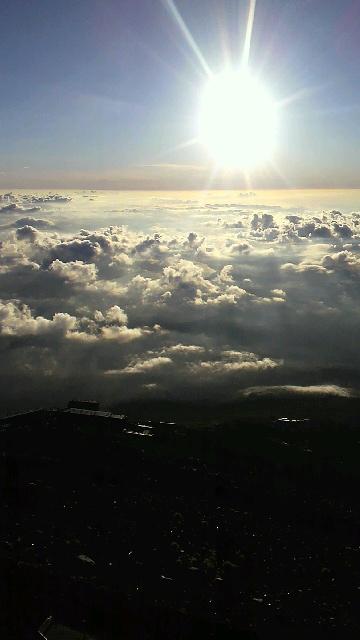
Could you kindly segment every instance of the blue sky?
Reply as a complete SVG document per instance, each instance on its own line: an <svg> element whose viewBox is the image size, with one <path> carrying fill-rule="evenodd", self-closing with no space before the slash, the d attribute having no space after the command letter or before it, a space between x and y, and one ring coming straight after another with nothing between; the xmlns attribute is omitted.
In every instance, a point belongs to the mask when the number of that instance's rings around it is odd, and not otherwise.
<svg viewBox="0 0 360 640"><path fill-rule="evenodd" d="M177 146L196 135L196 117L199 95L205 79L201 67L162 0L123 0L33 1L4 0L2 7L2 35L0 41L0 131L1 137L0 184L6 186L111 186L181 188L181 175L186 188L190 174L195 185L194 173L202 177L200 168L208 166L209 158L201 145L175 150ZM252 71L263 78L275 97L280 101L301 91L300 97L282 108L276 161L283 177L279 179L272 171L254 177L254 186L357 187L360 161L357 143L360 131L360 70L358 64L360 44L360 5L352 0L290 0L257 0L250 58ZM177 7L210 67L219 72L224 64L224 49L236 61L241 53L249 2L230 0L178 0ZM177 166L175 185L173 164Z"/></svg>

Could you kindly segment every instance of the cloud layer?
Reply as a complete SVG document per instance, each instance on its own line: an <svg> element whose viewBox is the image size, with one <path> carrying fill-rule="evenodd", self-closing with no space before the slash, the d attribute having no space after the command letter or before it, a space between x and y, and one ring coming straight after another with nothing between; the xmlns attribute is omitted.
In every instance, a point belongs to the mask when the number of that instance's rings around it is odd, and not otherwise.
<svg viewBox="0 0 360 640"><path fill-rule="evenodd" d="M98 192L77 192L69 194L30 194L18 193L2 194L0 216L0 371L3 406L64 402L71 388L71 395L92 395L109 404L129 399L172 398L233 400L245 393L261 393L261 389L279 393L351 395L359 385L359 356L354 348L359 324L360 212L297 208L258 202L253 194L239 194L229 202L210 193L207 202L183 196L123 196Z"/></svg>

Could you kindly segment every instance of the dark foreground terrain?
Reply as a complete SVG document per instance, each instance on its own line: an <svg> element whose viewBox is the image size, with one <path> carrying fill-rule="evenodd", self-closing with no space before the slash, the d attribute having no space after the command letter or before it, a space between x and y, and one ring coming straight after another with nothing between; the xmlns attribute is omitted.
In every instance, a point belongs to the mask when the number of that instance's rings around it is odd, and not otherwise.
<svg viewBox="0 0 360 640"><path fill-rule="evenodd" d="M64 625L88 632L97 639L230 638L302 637L311 632L318 638L360 632L360 427L357 422L357 407L352 408L352 416L318 410L316 419L283 414L260 420L251 417L221 426L181 427L170 423L146 422L76 412L42 411L0 420L1 501L0 508L0 638L35 640L39 626L49 614Z"/></svg>

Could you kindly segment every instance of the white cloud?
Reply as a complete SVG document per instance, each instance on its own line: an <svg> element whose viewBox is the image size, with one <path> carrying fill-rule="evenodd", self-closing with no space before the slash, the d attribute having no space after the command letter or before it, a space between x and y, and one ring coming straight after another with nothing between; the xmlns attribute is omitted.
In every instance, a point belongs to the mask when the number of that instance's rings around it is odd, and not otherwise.
<svg viewBox="0 0 360 640"><path fill-rule="evenodd" d="M223 360L212 360L202 361L197 364L192 365L193 371L202 372L208 374L226 374L240 372L258 372L276 368L282 365L282 361L276 361L266 357L264 358L259 358L256 354L248 352L231 351L223 351Z"/></svg>
<svg viewBox="0 0 360 640"><path fill-rule="evenodd" d="M160 356L144 360L139 359L131 363L123 369L119 370L108 370L104 373L107 375L145 374L166 366L170 365L172 361L169 357Z"/></svg>
<svg viewBox="0 0 360 640"><path fill-rule="evenodd" d="M54 333L59 333L65 335L75 327L76 323L76 318L66 313L57 313L50 319L39 316L33 317L30 308L26 305L17 302L5 301L0 301L0 334L4 336L33 336Z"/></svg>
<svg viewBox="0 0 360 640"><path fill-rule="evenodd" d="M276 396L281 395L327 396L345 397L344 398L355 396L354 390L348 388L335 385L310 385L306 386L296 385L275 385L273 386L256 386L247 388L241 391L241 394L245 396L270 395Z"/></svg>
<svg viewBox="0 0 360 640"><path fill-rule="evenodd" d="M129 328L125 326L110 326L106 327L102 327L101 330L100 336L106 340L113 340L122 343L130 342L139 338L140 338L149 331L139 328Z"/></svg>
<svg viewBox="0 0 360 640"><path fill-rule="evenodd" d="M79 283L86 284L96 282L97 270L95 264L87 264L79 260L67 262L65 263L57 259L49 265L49 271L55 274L60 278L73 283Z"/></svg>
<svg viewBox="0 0 360 640"><path fill-rule="evenodd" d="M113 323L121 325L127 324L128 320L128 318L125 312L117 305L115 305L108 309L105 316L106 320L110 323Z"/></svg>
<svg viewBox="0 0 360 640"><path fill-rule="evenodd" d="M164 349L165 352L181 354L199 354L204 352L205 351L204 347L197 345L193 345L175 344Z"/></svg>

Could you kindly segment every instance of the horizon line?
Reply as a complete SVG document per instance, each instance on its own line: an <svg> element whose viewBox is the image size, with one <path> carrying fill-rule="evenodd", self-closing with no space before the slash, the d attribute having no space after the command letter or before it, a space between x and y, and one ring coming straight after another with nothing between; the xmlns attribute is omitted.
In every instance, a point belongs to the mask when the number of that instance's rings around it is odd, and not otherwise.
<svg viewBox="0 0 360 640"><path fill-rule="evenodd" d="M155 192L167 192L182 191L186 192L193 191L199 192L222 191L242 191L256 196L255 191L352 191L360 191L360 186L307 186L285 187L287 186L260 187L252 186L251 188L239 186L206 188L200 187L182 187L178 186L170 187L140 187L130 186L126 187L122 186L96 186L92 185L84 186L75 186L71 185L65 186L56 185L48 186L28 186L0 185L0 191L27 190L36 190L53 191L57 190L88 191L121 191L128 192L132 191Z"/></svg>

